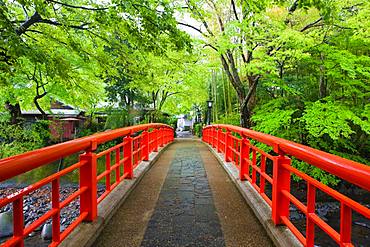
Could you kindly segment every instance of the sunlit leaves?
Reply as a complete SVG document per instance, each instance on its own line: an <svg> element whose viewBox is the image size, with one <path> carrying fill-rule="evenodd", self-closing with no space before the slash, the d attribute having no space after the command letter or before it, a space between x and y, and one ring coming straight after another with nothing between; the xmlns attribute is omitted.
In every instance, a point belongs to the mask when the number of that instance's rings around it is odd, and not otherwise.
<svg viewBox="0 0 370 247"><path fill-rule="evenodd" d="M124 70L136 75L142 73L145 69L139 62L145 61L145 57L148 52L159 55L168 50L190 49L190 40L187 34L177 29L175 20L170 2L157 0L124 1L90 1L82 0L57 3L53 1L6 1L0 7L0 13L3 18L0 22L1 29L0 52L0 83L6 86L11 93L2 93L1 103L9 100L21 102L23 108L33 108L32 99L35 95L36 80L32 79L35 67L48 95L39 101L42 106L48 108L50 97L86 109L105 99L103 90L105 78L117 77ZM35 14L39 16L37 21L26 27L21 34L16 31Z"/></svg>

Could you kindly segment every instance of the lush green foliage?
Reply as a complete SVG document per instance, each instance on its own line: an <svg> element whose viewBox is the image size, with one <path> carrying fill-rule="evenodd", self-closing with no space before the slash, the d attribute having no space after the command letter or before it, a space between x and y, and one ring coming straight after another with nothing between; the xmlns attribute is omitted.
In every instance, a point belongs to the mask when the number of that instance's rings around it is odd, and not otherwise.
<svg viewBox="0 0 370 247"><path fill-rule="evenodd" d="M0 49L0 84L3 88L0 93L0 104L7 102L13 104L20 103L22 109L32 109L36 107L41 111L47 111L50 106L50 98L88 110L105 100L104 90L105 84L114 84L122 78L122 74L139 74L143 71L140 62L144 61L146 56L150 53L159 55L168 50L175 50L190 49L190 40L187 34L177 29L175 20L173 16L174 11L169 2L142 0L133 2L129 1L106 1L94 3L84 0L68 2L48 0L46 1L3 1L0 5L0 28L1 32Z"/></svg>
<svg viewBox="0 0 370 247"><path fill-rule="evenodd" d="M273 0L254 1L196 0L185 1L149 0L129 1L125 0L92 1L84 0L62 1L18 1L0 0L0 103L8 109L0 114L2 121L9 121L14 125L2 124L0 153L5 156L43 146L48 138L32 129L20 127L18 109L37 109L47 115L51 100L58 100L84 110L93 117L98 108L109 113L104 126L94 125L92 118L80 136L98 131L126 126L140 122L162 122L174 125L175 121L174 115L200 110L205 121L207 107L204 102L210 97L214 102L212 117L213 122L245 126L367 164L370 164L370 100L370 2L359 0L314 1L310 0L289 1ZM318 169L293 159L293 165L327 184L336 184L339 180ZM191 31L192 38L178 27ZM195 125L195 133L199 134L201 125ZM102 109L101 103L108 106Z"/></svg>
<svg viewBox="0 0 370 247"><path fill-rule="evenodd" d="M196 125L195 123L193 127L194 131L194 135L198 137L201 137L202 135L202 123L196 123Z"/></svg>
<svg viewBox="0 0 370 247"><path fill-rule="evenodd" d="M242 100L248 91L253 93L253 85L250 81L256 81L255 98L251 97L247 103L251 127L256 130L284 138L366 164L370 164L369 150L370 150L369 114L370 78L369 37L370 3L356 0L336 1L278 1L269 0L256 2L234 1L236 8L236 14L232 6L226 5L224 1L190 1L194 3L193 10L203 5L208 7L194 18L208 22L209 30L202 26L204 32L203 39L207 47L213 47L214 55L220 57L222 63L215 64L210 89L210 94L215 102L213 117L217 122L235 124L240 113ZM295 166L327 184L336 184L339 180L316 168L297 160L292 160ZM226 66L222 56L227 59ZM230 78L228 72L234 73ZM234 70L232 62L236 65Z"/></svg>
<svg viewBox="0 0 370 247"><path fill-rule="evenodd" d="M18 154L36 149L43 147L47 144L50 139L50 133L48 127L49 121L40 121L35 123L30 126L14 125L10 125L6 122L0 122L0 158L3 158Z"/></svg>

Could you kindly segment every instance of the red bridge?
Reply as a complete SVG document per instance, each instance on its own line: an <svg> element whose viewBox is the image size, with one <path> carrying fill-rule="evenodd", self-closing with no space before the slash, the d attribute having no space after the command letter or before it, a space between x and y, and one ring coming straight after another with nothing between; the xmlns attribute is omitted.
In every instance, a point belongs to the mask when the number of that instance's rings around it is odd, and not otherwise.
<svg viewBox="0 0 370 247"><path fill-rule="evenodd" d="M353 216L359 217L368 222L370 218L370 209L365 205L325 185L292 166L290 162L293 158L319 168L361 189L367 196L370 189L370 167L299 144L269 135L230 125L211 125L204 128L202 140L192 139L174 140L174 130L169 126L161 124L146 124L101 133L48 147L0 160L0 183L4 181L72 155L79 155L79 161L43 179L0 198L0 209L5 207L12 208L12 232L10 236L1 240L1 246L38 246L42 245L57 246L278 246L302 246L327 245L321 238L326 238L339 246L369 245L368 235L362 234L363 240L352 237L355 226ZM25 222L25 217L28 212L23 200L45 186L50 186L50 196L42 214L32 221ZM331 225L317 213L317 198L318 194L324 194L339 203L338 225ZM45 242L30 241L30 236L47 222L51 222L51 239ZM60 195L64 186L63 177L79 173L77 189L67 196ZM66 227L62 227L63 210L68 210L72 202L77 202L79 209L76 216ZM292 177L297 177L305 182L304 192L295 196ZM304 217L299 222L291 218L292 210ZM256 147L257 143L261 143L273 150L268 152Z"/></svg>

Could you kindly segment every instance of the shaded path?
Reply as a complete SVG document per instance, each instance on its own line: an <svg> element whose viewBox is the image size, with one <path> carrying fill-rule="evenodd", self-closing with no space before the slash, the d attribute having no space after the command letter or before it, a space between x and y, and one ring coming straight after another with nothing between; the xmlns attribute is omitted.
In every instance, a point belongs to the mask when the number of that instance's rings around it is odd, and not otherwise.
<svg viewBox="0 0 370 247"><path fill-rule="evenodd" d="M169 147L146 175L106 226L93 246L226 246L273 246L266 232L226 174L205 145L199 142L190 140L177 142Z"/></svg>
<svg viewBox="0 0 370 247"><path fill-rule="evenodd" d="M183 145L177 149L166 179L161 191L156 207L151 219L148 224L141 246L145 247L158 246L225 246L221 227L214 204L206 175L198 148L193 145Z"/></svg>

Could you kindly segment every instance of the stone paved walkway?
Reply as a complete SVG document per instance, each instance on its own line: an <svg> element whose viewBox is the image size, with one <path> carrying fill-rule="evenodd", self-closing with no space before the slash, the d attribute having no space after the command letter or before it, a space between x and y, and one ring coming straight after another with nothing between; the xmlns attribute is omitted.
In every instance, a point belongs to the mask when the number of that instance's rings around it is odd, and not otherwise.
<svg viewBox="0 0 370 247"><path fill-rule="evenodd" d="M274 246L267 234L226 173L205 145L197 141L189 139L171 144L144 177L105 227L93 246L103 247L126 246L130 247L183 246Z"/></svg>
<svg viewBox="0 0 370 247"><path fill-rule="evenodd" d="M177 131L176 133L176 137L179 138L192 138L194 137L191 132L192 131Z"/></svg>
<svg viewBox="0 0 370 247"><path fill-rule="evenodd" d="M214 204L211 191L208 182L206 172L203 166L198 147L188 145L181 148L177 149L166 179L162 188L155 210L148 224L141 246L145 247L158 246L225 246L220 223Z"/></svg>

